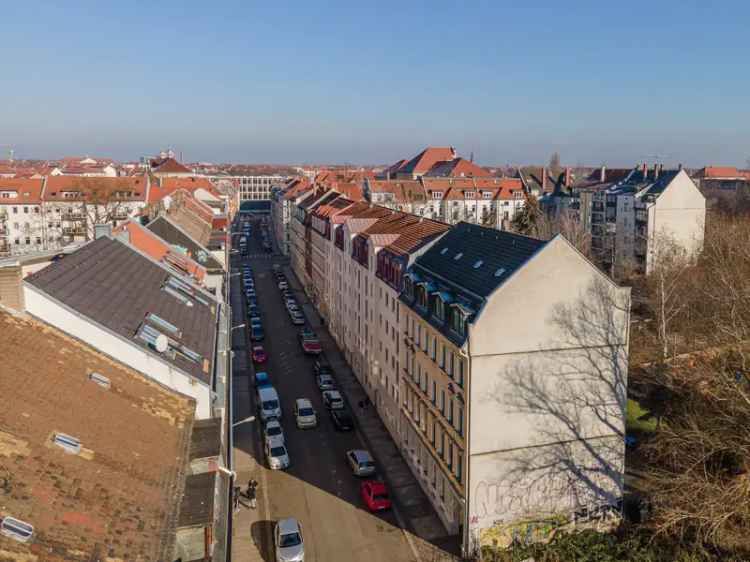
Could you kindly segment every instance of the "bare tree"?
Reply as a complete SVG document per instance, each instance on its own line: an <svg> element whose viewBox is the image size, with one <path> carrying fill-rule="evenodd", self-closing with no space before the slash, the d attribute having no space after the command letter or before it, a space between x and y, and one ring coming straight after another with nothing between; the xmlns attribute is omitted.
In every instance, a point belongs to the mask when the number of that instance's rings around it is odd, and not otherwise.
<svg viewBox="0 0 750 562"><path fill-rule="evenodd" d="M99 178L91 178L85 177L75 182L74 187L81 193L80 210L84 223L84 228L86 240L93 238L94 224L112 224L128 215L129 211L127 203L131 201L133 194L126 189L120 189L107 181Z"/></svg>

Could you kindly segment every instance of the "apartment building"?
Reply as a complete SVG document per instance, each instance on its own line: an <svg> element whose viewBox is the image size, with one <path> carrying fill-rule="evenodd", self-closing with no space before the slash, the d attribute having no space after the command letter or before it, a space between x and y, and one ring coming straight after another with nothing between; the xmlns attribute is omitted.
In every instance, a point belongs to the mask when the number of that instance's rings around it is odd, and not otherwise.
<svg viewBox="0 0 750 562"><path fill-rule="evenodd" d="M291 216L292 205L299 201L308 192L312 189L312 182L306 177L292 179L282 188L278 188L272 189L271 196L271 211L272 225L277 243L280 250L284 255L289 255L290 249L290 236L289 227Z"/></svg>
<svg viewBox="0 0 750 562"><path fill-rule="evenodd" d="M419 257L404 274L400 322L405 341L400 358L403 367L400 385L400 445L409 464L449 530L462 533L464 552L473 552L482 543L508 540L519 522L548 521L551 516L573 521L583 513L617 511L622 496L629 309L629 290L616 287L561 236L547 242L460 222Z"/></svg>
<svg viewBox="0 0 750 562"><path fill-rule="evenodd" d="M48 242L42 202L43 179L16 179L0 178L0 256L19 255L36 252L47 248Z"/></svg>
<svg viewBox="0 0 750 562"><path fill-rule="evenodd" d="M312 296L312 242L311 219L308 212L321 204L326 204L339 197L339 193L333 191L326 187L317 186L313 190L306 192L296 200L292 200L291 211L291 218L288 228L290 236L290 265L308 294Z"/></svg>
<svg viewBox="0 0 750 562"><path fill-rule="evenodd" d="M107 236L102 236L52 264L26 277L23 282L23 300L26 312L82 341L153 380L194 400L196 418L222 417L226 397L219 390L225 362L217 353L227 344L219 345L217 338L226 325L226 310L218 299L191 282L189 277L164 264L157 262L131 245Z"/></svg>
<svg viewBox="0 0 750 562"><path fill-rule="evenodd" d="M590 218L593 254L607 272L634 271L649 274L659 261L659 253L666 244L674 244L683 249L688 256L695 255L702 246L705 228L706 206L705 198L685 170L663 170L660 165L650 169L644 165L631 171L626 178L607 188L594 191L591 197L591 214Z"/></svg>
<svg viewBox="0 0 750 562"><path fill-rule="evenodd" d="M236 187L238 191L240 201L265 201L271 199L271 188L284 186L288 181L290 177L279 175L222 175L220 176L208 176L213 181L231 180Z"/></svg>

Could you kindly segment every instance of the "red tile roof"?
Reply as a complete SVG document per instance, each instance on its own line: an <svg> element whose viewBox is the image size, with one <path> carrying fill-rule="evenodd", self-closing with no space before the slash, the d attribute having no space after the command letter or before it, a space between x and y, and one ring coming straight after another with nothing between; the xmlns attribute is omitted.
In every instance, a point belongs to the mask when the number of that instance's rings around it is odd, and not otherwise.
<svg viewBox="0 0 750 562"><path fill-rule="evenodd" d="M456 150L452 147L428 147L398 169L398 174L409 174L413 176L418 176L427 173L436 163L449 160L456 158Z"/></svg>
<svg viewBox="0 0 750 562"><path fill-rule="evenodd" d="M188 174L193 172L190 169L177 161L173 158L165 158L160 160L158 159L151 161L152 172L157 174L168 173L177 173Z"/></svg>
<svg viewBox="0 0 750 562"><path fill-rule="evenodd" d="M191 177L164 177L155 179L151 183L148 202L151 203L161 200L163 197L172 193L178 189L183 189L191 193L198 189L203 189L216 196L219 197L220 195L213 185L207 178L193 176Z"/></svg>
<svg viewBox="0 0 750 562"><path fill-rule="evenodd" d="M94 199L105 200L113 198L116 194L120 194L116 199L122 201L146 201L146 177L142 175L129 177L89 177L67 176L50 176L46 178L46 182L42 196L45 201L72 201L62 195L66 192L77 192L81 194L80 198L90 201Z"/></svg>
<svg viewBox="0 0 750 562"><path fill-rule="evenodd" d="M412 180L406 179L396 180L393 179L389 180L368 180L368 184L372 193L389 193L393 194L394 202L404 204L426 201L427 196L423 184L420 180Z"/></svg>
<svg viewBox="0 0 750 562"><path fill-rule="evenodd" d="M41 198L44 180L40 179L1 178L0 178L0 192L5 191L15 191L18 197L12 198L0 198L0 204L5 205L32 204L41 204Z"/></svg>
<svg viewBox="0 0 750 562"><path fill-rule="evenodd" d="M455 159L436 163L425 175L428 177L489 177L492 175L488 170L477 165L470 161L463 158L455 158Z"/></svg>

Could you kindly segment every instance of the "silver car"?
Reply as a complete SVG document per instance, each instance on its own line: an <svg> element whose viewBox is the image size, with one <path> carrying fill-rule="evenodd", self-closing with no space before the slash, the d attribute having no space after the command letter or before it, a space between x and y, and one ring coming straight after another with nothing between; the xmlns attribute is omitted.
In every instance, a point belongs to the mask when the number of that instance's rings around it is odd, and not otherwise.
<svg viewBox="0 0 750 562"><path fill-rule="evenodd" d="M288 518L277 521L274 531L274 540L276 559L279 562L304 562L304 544L301 525L295 518Z"/></svg>
<svg viewBox="0 0 750 562"><path fill-rule="evenodd" d="M351 450L346 452L346 457L355 475L362 477L370 476L375 474L375 463L369 452L366 450L356 449L358 450Z"/></svg>
<svg viewBox="0 0 750 562"><path fill-rule="evenodd" d="M283 440L279 436L266 442L265 446L266 454L270 469L275 470L280 470L288 468L290 465L289 455Z"/></svg>
<svg viewBox="0 0 750 562"><path fill-rule="evenodd" d="M285 439L282 426L276 419L270 419L265 425L263 429L264 442L271 442L275 439L280 440L282 444L285 444Z"/></svg>

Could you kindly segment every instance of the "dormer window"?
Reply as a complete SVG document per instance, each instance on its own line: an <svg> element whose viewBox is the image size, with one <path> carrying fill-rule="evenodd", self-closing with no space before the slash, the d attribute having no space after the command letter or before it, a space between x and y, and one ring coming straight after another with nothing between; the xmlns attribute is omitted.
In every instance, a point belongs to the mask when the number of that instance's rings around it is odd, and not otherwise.
<svg viewBox="0 0 750 562"><path fill-rule="evenodd" d="M439 292L435 297L433 301L433 315L441 321L445 321L445 302Z"/></svg>
<svg viewBox="0 0 750 562"><path fill-rule="evenodd" d="M493 194L491 191L483 191L482 194L483 199L491 199Z"/></svg>
<svg viewBox="0 0 750 562"><path fill-rule="evenodd" d="M476 192L474 191L465 191L464 193L465 199L475 199L476 197Z"/></svg>
<svg viewBox="0 0 750 562"><path fill-rule="evenodd" d="M439 191L432 191L432 199L437 200L441 200L443 197L443 192Z"/></svg>
<svg viewBox="0 0 750 562"><path fill-rule="evenodd" d="M453 331L462 336L466 336L466 318L467 314L461 307L457 306L451 306L450 323L450 327Z"/></svg>
<svg viewBox="0 0 750 562"><path fill-rule="evenodd" d="M404 291L407 296L410 300L414 298L414 287L412 279L408 276L407 276L404 281Z"/></svg>
<svg viewBox="0 0 750 562"><path fill-rule="evenodd" d="M417 292L417 303L419 307L426 309L427 307L427 293L425 288L423 285L419 285Z"/></svg>

